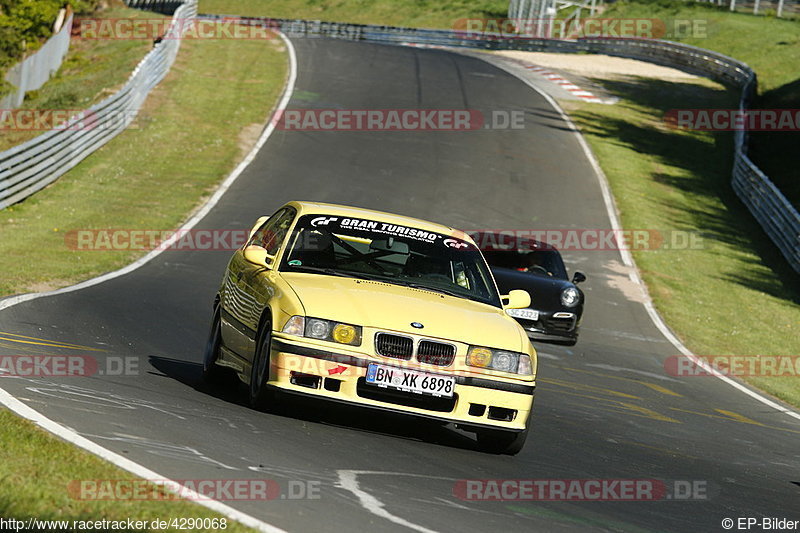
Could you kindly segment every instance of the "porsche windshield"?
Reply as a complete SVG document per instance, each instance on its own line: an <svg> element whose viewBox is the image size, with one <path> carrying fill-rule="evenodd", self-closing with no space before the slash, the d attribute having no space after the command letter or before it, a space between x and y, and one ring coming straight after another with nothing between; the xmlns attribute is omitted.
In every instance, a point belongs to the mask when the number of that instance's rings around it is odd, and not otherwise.
<svg viewBox="0 0 800 533"><path fill-rule="evenodd" d="M290 237L280 271L307 272L378 280L409 287L425 289L501 307L500 300L487 266L478 249L469 242L447 235L379 221L329 216L305 215L299 219L294 231Z"/></svg>

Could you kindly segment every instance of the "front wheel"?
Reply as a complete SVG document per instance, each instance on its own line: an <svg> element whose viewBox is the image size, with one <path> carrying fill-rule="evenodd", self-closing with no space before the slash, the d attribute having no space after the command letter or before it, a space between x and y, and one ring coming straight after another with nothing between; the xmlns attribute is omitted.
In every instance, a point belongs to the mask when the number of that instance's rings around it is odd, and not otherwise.
<svg viewBox="0 0 800 533"><path fill-rule="evenodd" d="M249 399L251 407L258 410L266 410L274 404L274 394L267 386L269 375L271 336L271 323L268 319L263 325L256 349L250 374L249 393Z"/></svg>
<svg viewBox="0 0 800 533"><path fill-rule="evenodd" d="M500 430L478 430L476 434L478 446L481 451L497 454L514 455L518 454L524 446L528 435L529 430L527 427L522 431L516 432Z"/></svg>

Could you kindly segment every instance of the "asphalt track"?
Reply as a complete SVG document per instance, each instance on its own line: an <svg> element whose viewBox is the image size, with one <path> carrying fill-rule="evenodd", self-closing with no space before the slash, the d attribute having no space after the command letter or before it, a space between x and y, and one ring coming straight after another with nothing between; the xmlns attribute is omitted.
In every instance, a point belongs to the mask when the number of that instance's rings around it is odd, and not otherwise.
<svg viewBox="0 0 800 533"><path fill-rule="evenodd" d="M677 352L650 321L617 251L592 251L565 254L570 270L585 271L588 301L581 340L573 349L542 344L533 429L526 448L515 458L476 452L471 435L456 430L358 409L302 406L280 415L249 410L240 391L208 393L197 386L212 300L230 252L167 251L132 273L86 289L22 303L0 313L0 354L88 354L99 358L130 357L139 363L138 375L48 379L3 379L2 387L29 405L93 441L173 479L275 479L286 492L291 481L319 483L319 498L226 502L234 507L285 530L420 531L721 531L722 518L765 517L800 519L800 423L712 377L674 378L664 371L664 360ZM480 60L440 51L316 39L295 41L300 69L291 107L392 108L462 108L525 111L525 129L508 131L371 133L277 131L212 212L199 223L198 229L241 229L293 198L352 204L426 218L465 229L610 228L596 175L566 124L544 98L516 78ZM707 485L706 499L608 502L465 502L452 495L457 480L476 479L645 479L698 481Z"/></svg>

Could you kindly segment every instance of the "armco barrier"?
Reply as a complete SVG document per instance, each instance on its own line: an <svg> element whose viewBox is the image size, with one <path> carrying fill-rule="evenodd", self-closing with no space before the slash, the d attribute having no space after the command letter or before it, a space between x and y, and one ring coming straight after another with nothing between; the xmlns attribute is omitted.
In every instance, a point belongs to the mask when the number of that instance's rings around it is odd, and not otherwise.
<svg viewBox="0 0 800 533"><path fill-rule="evenodd" d="M288 19L278 19L216 15L198 15L205 18L223 18L236 19L241 23L262 25L283 31L288 37L323 37L382 43L478 48L494 50L516 50L567 53L595 53L641 60L672 67L707 77L741 90L740 110L745 110L756 91L757 78L755 72L746 64L722 54L696 47L663 40L645 39L583 38L573 40L546 39L538 38L508 39L500 37L475 39L464 32ZM800 214L766 176L747 156L747 133L739 130L735 136L735 148L732 177L733 189L796 272L800 272Z"/></svg>
<svg viewBox="0 0 800 533"><path fill-rule="evenodd" d="M0 153L0 209L20 201L51 183L126 128L132 122L149 92L165 77L175 59L181 42L176 33L186 30L186 25L175 21L195 17L197 10L197 0L188 0L177 7L165 38L153 48L137 66L122 89L72 119L61 128L51 130L15 147ZM145 2L151 6L159 2Z"/></svg>
<svg viewBox="0 0 800 533"><path fill-rule="evenodd" d="M62 11L65 18L59 31L53 35L35 52L22 59L20 62L9 68L5 75L5 80L15 88L11 92L0 99L0 109L4 110L17 108L23 103L26 92L39 89L60 67L69 49L73 17L72 9Z"/></svg>

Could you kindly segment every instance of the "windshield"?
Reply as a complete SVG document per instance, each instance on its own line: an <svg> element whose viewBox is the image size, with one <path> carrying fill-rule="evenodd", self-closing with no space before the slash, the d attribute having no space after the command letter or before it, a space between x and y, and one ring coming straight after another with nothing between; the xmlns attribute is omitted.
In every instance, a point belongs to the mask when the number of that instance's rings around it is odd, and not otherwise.
<svg viewBox="0 0 800 533"><path fill-rule="evenodd" d="M309 272L377 280L399 285L425 289L501 307L500 300L487 266L479 250L471 243L454 237L409 227L371 220L317 215L305 215L299 219L289 241L279 270L293 272Z"/></svg>
<svg viewBox="0 0 800 533"><path fill-rule="evenodd" d="M509 244L504 242L501 236L496 236L492 234L479 234L477 242L481 243L486 261L493 267L507 268L559 279L568 279L568 275L560 254L553 246L543 242L531 240L520 240Z"/></svg>

